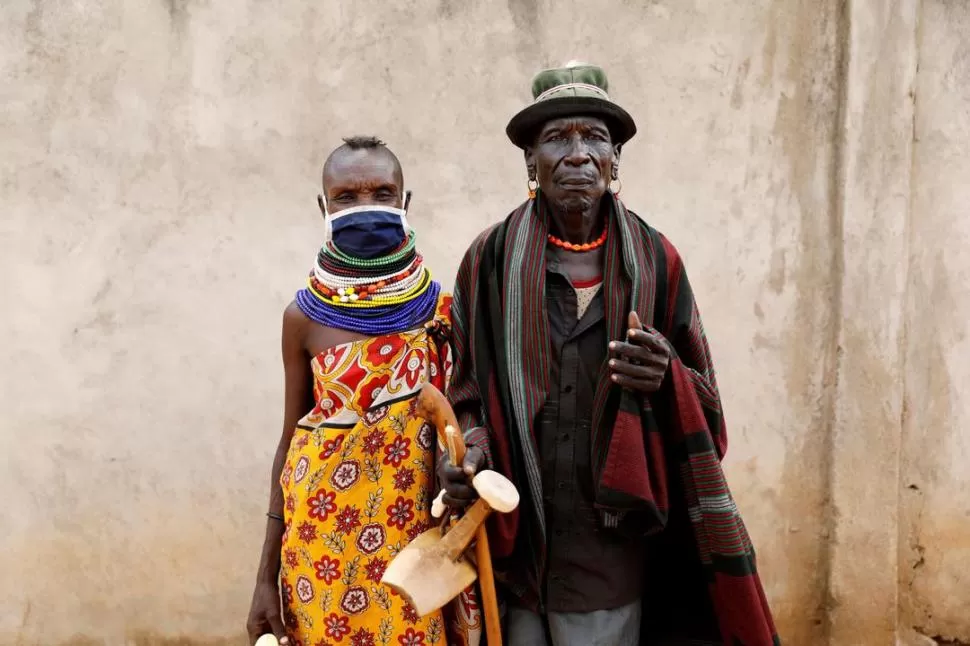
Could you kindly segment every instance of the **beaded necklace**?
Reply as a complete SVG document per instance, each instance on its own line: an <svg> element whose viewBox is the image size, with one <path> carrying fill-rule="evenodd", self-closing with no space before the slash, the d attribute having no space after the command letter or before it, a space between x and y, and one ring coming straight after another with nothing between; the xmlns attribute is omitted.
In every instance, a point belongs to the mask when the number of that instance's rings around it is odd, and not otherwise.
<svg viewBox="0 0 970 646"><path fill-rule="evenodd" d="M600 236L591 242L585 243L573 243L562 239L550 233L547 233L547 240L549 244L562 249L578 253L591 251L602 247L606 242L608 235L608 227L604 227L604 229ZM537 216L548 221L548 217L543 212L544 201L538 200L536 204L536 210Z"/></svg>
<svg viewBox="0 0 970 646"><path fill-rule="evenodd" d="M607 228L602 233L597 239L592 242L579 244L566 241L559 238L551 234L547 234L547 238L550 243L560 248L575 252L584 252L593 250L599 248L606 242L607 236Z"/></svg>
<svg viewBox="0 0 970 646"><path fill-rule="evenodd" d="M306 287L297 293L296 302L301 311L312 320L323 325L375 336L414 329L426 323L434 313L440 293L440 285L432 279L430 271L423 265L423 257L415 251L415 233L411 230L400 248L386 256L370 259L357 258L343 252L330 241L323 246L317 256L316 263L308 277Z"/></svg>

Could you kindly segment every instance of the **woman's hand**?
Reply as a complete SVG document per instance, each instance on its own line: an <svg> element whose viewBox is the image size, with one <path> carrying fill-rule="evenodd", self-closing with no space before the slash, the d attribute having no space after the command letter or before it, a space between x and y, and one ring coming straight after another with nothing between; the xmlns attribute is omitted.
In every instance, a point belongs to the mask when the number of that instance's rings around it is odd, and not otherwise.
<svg viewBox="0 0 970 646"><path fill-rule="evenodd" d="M247 632L252 646L259 637L270 632L276 636L281 646L286 646L289 642L282 618L282 610L278 584L274 582L261 582L256 585L247 622Z"/></svg>

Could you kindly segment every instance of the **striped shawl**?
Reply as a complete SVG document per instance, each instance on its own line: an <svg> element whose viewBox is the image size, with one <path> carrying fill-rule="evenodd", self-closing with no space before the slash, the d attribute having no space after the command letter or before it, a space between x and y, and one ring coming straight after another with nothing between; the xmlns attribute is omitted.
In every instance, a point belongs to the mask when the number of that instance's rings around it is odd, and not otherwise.
<svg viewBox="0 0 970 646"><path fill-rule="evenodd" d="M606 317L610 338L623 339L630 309L664 336L671 350L671 365L660 391L648 399L610 384L605 354L595 398L591 444L596 506L606 528L655 538L647 539L681 553L683 567L662 580L680 581L688 569L698 574L689 595L705 588L696 603L705 606L727 646L768 646L779 643L755 564L755 554L720 467L727 441L713 366L698 311L679 255L670 242L612 197L603 275ZM549 389L550 345L544 295L546 222L530 199L503 222L480 235L466 253L457 276L452 312L456 364L449 392L469 444L482 447L491 467L513 479L521 493L520 510L491 519L489 530L497 571L508 589L531 607L541 607L541 583L545 564L546 526L534 423ZM645 590L644 615L650 615L650 595ZM647 583L660 577L651 571ZM654 608L657 614L676 612ZM677 559L661 557L668 565ZM691 546L685 557L683 545Z"/></svg>

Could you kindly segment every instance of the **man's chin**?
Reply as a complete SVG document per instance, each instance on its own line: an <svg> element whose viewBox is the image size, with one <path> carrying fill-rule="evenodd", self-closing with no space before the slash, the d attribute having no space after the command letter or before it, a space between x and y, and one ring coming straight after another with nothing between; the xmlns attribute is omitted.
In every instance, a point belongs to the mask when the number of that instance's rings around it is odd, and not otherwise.
<svg viewBox="0 0 970 646"><path fill-rule="evenodd" d="M563 212L582 212L591 208L595 202L595 198L589 194L573 192L562 195L558 195L553 198L548 200L551 207L555 210Z"/></svg>

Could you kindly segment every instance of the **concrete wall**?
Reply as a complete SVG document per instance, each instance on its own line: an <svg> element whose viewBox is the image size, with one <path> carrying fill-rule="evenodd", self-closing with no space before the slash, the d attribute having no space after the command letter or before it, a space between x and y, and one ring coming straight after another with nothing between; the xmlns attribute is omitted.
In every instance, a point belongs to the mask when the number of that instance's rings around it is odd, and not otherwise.
<svg viewBox="0 0 970 646"><path fill-rule="evenodd" d="M919 71L916 77L911 214L903 254L909 266L903 305L907 328L903 337L903 392L899 527L901 621L929 635L957 636L970 643L970 431L970 266L970 30L970 4L933 0L924 3L918 32Z"/></svg>
<svg viewBox="0 0 970 646"><path fill-rule="evenodd" d="M670 237L686 257L719 368L731 440L726 468L759 551L759 564L786 645L928 645L930 638L970 641L970 370L970 133L970 4L953 0L717 0L437 2L233 2L210 0L5 0L0 10L0 279L1 293L0 468L0 644L240 644L262 532L270 460L281 418L280 317L321 241L316 182L323 158L344 134L377 133L403 158L423 250L441 279L448 282L474 233L502 217L526 195L524 165L502 133L508 117L527 100L530 75L542 66L576 58L606 65L616 97L637 117L642 133L625 149L621 167L625 200Z"/></svg>

